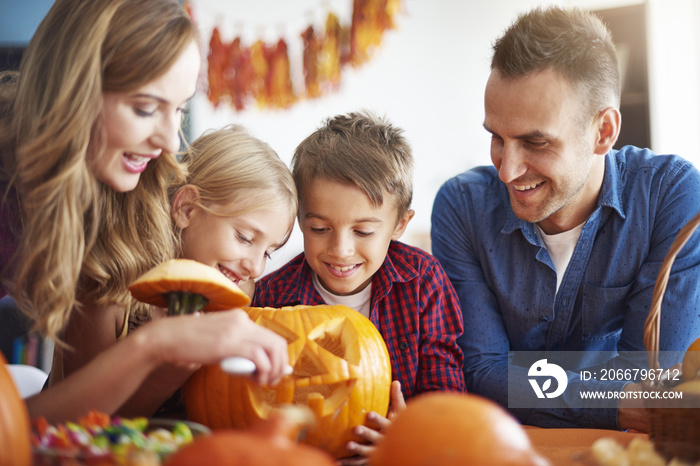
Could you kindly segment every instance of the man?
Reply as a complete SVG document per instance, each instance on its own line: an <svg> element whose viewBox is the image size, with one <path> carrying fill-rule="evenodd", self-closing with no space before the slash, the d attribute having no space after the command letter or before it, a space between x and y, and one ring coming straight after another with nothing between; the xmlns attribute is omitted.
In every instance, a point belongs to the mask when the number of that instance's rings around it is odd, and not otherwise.
<svg viewBox="0 0 700 466"><path fill-rule="evenodd" d="M519 380L528 389L528 368L510 364L508 351L580 352L576 367L566 373L569 388L553 408L524 406L511 410L523 423L551 427L590 427L647 430L647 419L637 400L625 398L624 393L641 390L640 380L581 380L581 369L631 368L624 354L644 351L644 323L650 307L653 286L663 260L680 228L700 211L700 172L680 157L655 155L651 151L628 146L618 151L612 149L620 132L620 85L615 48L607 29L597 17L581 9L547 8L521 15L495 44L490 76L485 89L485 129L492 134L491 153L493 167L477 167L448 180L437 193L432 216L432 249L452 281L462 304L465 331L459 341L465 355L464 371L468 391L489 397L509 406L508 380ZM700 278L700 241L694 235L675 260L662 310L660 350L684 351L700 333L698 297ZM584 389L623 394L623 399L605 409L577 405L573 394Z"/></svg>

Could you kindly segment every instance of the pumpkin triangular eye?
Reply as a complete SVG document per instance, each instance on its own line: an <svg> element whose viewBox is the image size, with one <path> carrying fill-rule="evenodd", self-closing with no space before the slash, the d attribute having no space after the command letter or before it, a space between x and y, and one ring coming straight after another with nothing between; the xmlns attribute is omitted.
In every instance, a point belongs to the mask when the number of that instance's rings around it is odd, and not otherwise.
<svg viewBox="0 0 700 466"><path fill-rule="evenodd" d="M298 339L299 337L295 331L285 326L279 322L265 316L261 316L255 320L256 323L271 330L275 332L286 339L288 344L290 344Z"/></svg>
<svg viewBox="0 0 700 466"><path fill-rule="evenodd" d="M304 377L311 377L327 373L328 369L323 362L318 359L317 355L305 348L305 349L297 360L293 367L293 376L297 378Z"/></svg>
<svg viewBox="0 0 700 466"><path fill-rule="evenodd" d="M358 365L360 361L360 354L358 334L354 326L344 317L340 317L325 322L313 328L308 334L308 340L314 341L318 346L346 361L351 365Z"/></svg>

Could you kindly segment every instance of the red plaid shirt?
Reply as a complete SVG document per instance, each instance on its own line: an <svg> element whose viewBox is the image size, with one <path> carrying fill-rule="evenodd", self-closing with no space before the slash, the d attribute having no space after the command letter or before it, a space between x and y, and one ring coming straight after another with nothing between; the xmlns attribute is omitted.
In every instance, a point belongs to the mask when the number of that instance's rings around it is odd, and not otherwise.
<svg viewBox="0 0 700 466"><path fill-rule="evenodd" d="M384 263L373 277L370 310L370 319L378 329L385 341L390 355L393 378L401 382L404 397L408 399L420 393L434 390L464 391L463 354L455 340L463 333L463 322L461 310L457 296L443 269L435 258L419 249L392 240ZM313 285L312 270L302 253L284 266L262 278L256 285L253 306L281 307L294 304L315 305L325 304Z"/></svg>

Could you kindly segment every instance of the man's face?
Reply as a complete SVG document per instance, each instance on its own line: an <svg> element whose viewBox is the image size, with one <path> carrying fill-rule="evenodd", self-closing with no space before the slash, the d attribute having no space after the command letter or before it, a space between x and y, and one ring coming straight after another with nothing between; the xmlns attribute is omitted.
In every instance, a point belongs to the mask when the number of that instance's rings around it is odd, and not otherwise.
<svg viewBox="0 0 700 466"><path fill-rule="evenodd" d="M507 185L513 211L521 219L538 224L548 235L566 231L585 221L595 208L604 170L604 158L594 153L597 133L594 119L582 118L583 106L574 88L563 76L552 70L545 70L514 79L502 79L498 70L493 70L487 84L485 94L485 116L484 127L492 134L491 157L502 181Z"/></svg>

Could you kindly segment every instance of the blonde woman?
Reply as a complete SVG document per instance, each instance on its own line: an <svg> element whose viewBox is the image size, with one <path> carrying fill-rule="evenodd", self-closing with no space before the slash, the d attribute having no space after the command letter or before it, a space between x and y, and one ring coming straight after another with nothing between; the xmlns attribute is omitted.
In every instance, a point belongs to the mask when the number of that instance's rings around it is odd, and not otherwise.
<svg viewBox="0 0 700 466"><path fill-rule="evenodd" d="M265 382L278 380L287 364L285 340L251 323L242 311L158 320L125 337L129 318L140 310L127 293L127 285L146 270L174 255L176 240L170 227L167 181L184 177L173 156L180 148L178 133L182 113L195 90L200 61L197 30L177 0L57 0L36 32L25 54L17 79L3 78L0 150L2 154L1 257L12 259L3 264L3 275L20 308L34 320L36 329L59 343L49 388L27 400L31 416L42 415L53 421L75 418L93 408L112 414L125 405L152 372L215 362L229 355L252 357L261 369L260 379ZM153 410L177 387L177 376L148 407L138 405L141 410Z"/></svg>

